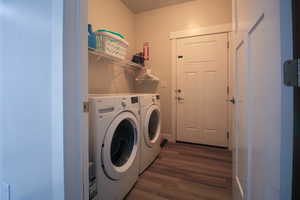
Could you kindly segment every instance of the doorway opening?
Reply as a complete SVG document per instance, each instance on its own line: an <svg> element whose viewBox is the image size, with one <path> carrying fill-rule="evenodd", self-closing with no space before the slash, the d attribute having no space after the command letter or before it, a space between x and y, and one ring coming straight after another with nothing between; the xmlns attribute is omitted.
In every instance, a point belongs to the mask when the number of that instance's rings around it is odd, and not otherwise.
<svg viewBox="0 0 300 200"><path fill-rule="evenodd" d="M205 34L206 28L198 28L201 27L208 27L197 24L197 28L193 27L186 32L180 27L171 31L163 29L155 31L162 34L156 34L150 31L153 24L157 24L162 18L157 19L147 15L153 11L150 10L145 13L133 12L133 16L138 16L136 23L141 28L135 29L134 52L141 47L144 42L148 42L152 48L153 56L148 63L154 66L158 66L152 70L162 78L161 84L158 91L162 94L162 136L172 141L185 141L195 143L200 143L233 148L233 157L235 162L233 164L233 177L235 184L234 195L240 196L235 198L242 198L250 197L257 188L251 187L256 180L256 176L250 177L254 173L251 169L251 164L259 163L261 161L266 163L270 160L262 160L259 155L257 160L253 159L253 154L257 149L266 148L260 143L253 143L254 138L259 138L258 132L266 132L262 139L265 141L270 138L271 128L267 128L259 123L262 119L266 119L270 126L266 127L277 127L279 131L281 125L279 117L272 122L268 120L280 113L281 109L274 106L282 103L275 97L272 104L267 104L264 98L262 104L256 103L258 96L264 93L260 91L277 90L278 88L281 92L282 82L279 83L281 72L273 70L268 67L273 64L277 66L280 60L276 60L274 63L268 62L272 59L257 59L267 51L262 51L262 38L267 38L262 30L266 29L276 29L276 27L270 26L280 22L270 19L266 14L274 13L272 9L262 12L254 12L247 27L241 27L243 17L240 11L244 9L243 4L240 8L233 0L233 7L234 25L230 24L230 30L218 32L221 23L215 25L215 34ZM202 80L207 80L203 84L195 83L192 76L199 72L187 68L202 62L219 62L209 58L202 58L205 60L193 60L191 54L178 55L176 50L181 44L171 40L174 35L181 39L182 43L186 41L193 48L201 48L197 42L194 44L187 40L195 40L199 39L201 35L208 38L212 35L216 37L222 35L227 39L221 42L226 50L226 59L224 62L227 66L222 84L218 88L217 74L212 63L205 72L207 76L203 76ZM98 88L90 88L89 92L107 92L109 86L113 86L111 89L118 91L128 90L131 83L122 75L115 73L116 77L123 76L123 80L127 85L124 84L116 85L108 76L99 81L99 76L95 74L107 73L101 68L96 68L97 72L92 74L94 81L89 80L91 85L96 84ZM204 89L202 95L209 108L204 117L199 117L191 105L197 105L200 98L190 98L192 95L197 96L196 92L190 92L190 95L178 95L190 90L195 91L198 86L207 87L207 97ZM197 140L195 135L187 133L195 131L201 128L199 124L192 123L200 118L206 125L205 131L206 136ZM269 155L272 149L280 155L280 149L275 141L261 155ZM272 77L262 78L262 72L268 72L272 73ZM276 50L269 52L268 56L272 57L281 53ZM214 89L208 88L213 85L222 92L216 92L215 96L212 95ZM176 107L183 101L189 102L185 108ZM182 65L179 69L185 73L178 73L173 66L180 65L180 60ZM181 117L180 110L181 108L183 113L187 113L185 122ZM172 58L167 58L161 56L163 51L167 55L171 55L173 50ZM268 118L262 113L258 115L263 109L267 109ZM215 102L213 106L215 100L220 100L224 105L221 110L218 106L222 103ZM280 39L280 35L273 35L277 44ZM185 66L185 58L192 60L190 64ZM161 8L166 13L171 8L167 6ZM202 54L207 54L211 51L205 47ZM195 6L195 2L183 3L184 7L190 4ZM170 78L170 74L174 77L178 77L182 82ZM278 181L274 180L274 187L278 189ZM250 129L254 132L253 137L248 135ZM276 166L273 171L277 173L280 169ZM279 160L281 156L274 156L274 160ZM105 69L114 73L110 66ZM218 127L221 134L216 137ZM177 5L172 8L177 9L182 7ZM234 38L234 42L230 43L231 36ZM247 101L253 104L242 105ZM184 126L186 131L179 132ZM186 72L191 77L183 76ZM240 105L240 107L235 109L230 108ZM266 68L257 66L262 66L266 62ZM257 109L257 112L251 111L252 108ZM275 96L279 97L279 93L275 92ZM170 50L163 49L166 45ZM102 80L106 85L99 84ZM189 80L191 84L185 87ZM213 114L212 110L220 114ZM180 126L177 122L184 122ZM126 24L127 29L131 24ZM174 30L182 30L176 33ZM177 48L171 48L172 44ZM238 105L230 105L235 102ZM279 141L278 136L274 140ZM252 123L248 122L251 117ZM122 27L123 23L117 26ZM245 31L246 35L240 32ZM216 49L221 51L221 47ZM235 74L239 74L237 79ZM263 82L263 86L258 84ZM248 90L250 85L252 90ZM243 94L246 90L248 94ZM231 99L234 95L236 99ZM223 108L226 112L221 112ZM263 6L258 4L256 7ZM275 120L279 123L274 124ZM183 49L186 47L183 43ZM218 125L217 122L223 122ZM218 96L222 94L222 98ZM252 96L248 96L250 92ZM203 45L208 45L208 42ZM233 35L229 34L231 31ZM100 62L107 62L103 60Z"/></svg>

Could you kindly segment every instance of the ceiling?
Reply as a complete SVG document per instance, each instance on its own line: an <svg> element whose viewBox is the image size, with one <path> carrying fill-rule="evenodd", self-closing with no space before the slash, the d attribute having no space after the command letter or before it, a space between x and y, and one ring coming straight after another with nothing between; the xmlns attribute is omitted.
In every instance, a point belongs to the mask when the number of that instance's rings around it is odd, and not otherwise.
<svg viewBox="0 0 300 200"><path fill-rule="evenodd" d="M182 3L190 1L195 1L193 0L121 0L132 12L137 13L150 10L168 6Z"/></svg>

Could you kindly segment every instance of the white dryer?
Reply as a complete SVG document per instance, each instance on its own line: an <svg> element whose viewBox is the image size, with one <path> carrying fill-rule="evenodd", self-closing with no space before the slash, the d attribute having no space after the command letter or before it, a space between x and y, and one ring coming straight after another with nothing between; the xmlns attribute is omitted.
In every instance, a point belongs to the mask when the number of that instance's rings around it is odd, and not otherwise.
<svg viewBox="0 0 300 200"><path fill-rule="evenodd" d="M140 151L139 147L140 135L139 99L138 96L130 95L125 96L117 95L89 95L90 105L90 161L94 161L96 164L96 180L97 184L98 200L122 200L134 185L138 178L139 172L139 165Z"/></svg>
<svg viewBox="0 0 300 200"><path fill-rule="evenodd" d="M140 99L141 123L141 143L140 166L140 174L148 167L150 166L152 162L156 159L159 154L161 150L160 144L161 142L161 134L160 129L161 125L160 104L160 94L139 94Z"/></svg>

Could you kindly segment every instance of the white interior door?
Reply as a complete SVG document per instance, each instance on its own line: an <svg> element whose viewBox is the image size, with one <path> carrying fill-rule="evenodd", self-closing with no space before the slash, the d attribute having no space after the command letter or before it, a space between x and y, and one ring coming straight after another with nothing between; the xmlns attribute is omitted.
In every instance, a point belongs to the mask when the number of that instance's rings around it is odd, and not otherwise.
<svg viewBox="0 0 300 200"><path fill-rule="evenodd" d="M283 75L282 64L291 52L292 31L291 30L291 0L282 1L276 0L245 0L243 1L233 0L233 14L235 46L235 59L237 79L236 88L236 94L238 101L236 108L236 120L237 124L233 151L234 161L234 177L233 194L234 200L268 200L291 199L291 172L292 158L288 155L292 150L292 137L293 133L292 128L292 105L293 93L288 88L284 87L282 79Z"/></svg>
<svg viewBox="0 0 300 200"><path fill-rule="evenodd" d="M197 143L226 147L228 145L227 130L227 122L228 114L227 104L228 68L228 34L224 33L180 39L177 42L177 98L177 140L186 142Z"/></svg>
<svg viewBox="0 0 300 200"><path fill-rule="evenodd" d="M236 85L236 89L235 93L236 97L235 116L235 141L234 146L235 144L234 151L234 168L235 180L239 188L240 194L240 198L243 199L247 190L247 178L248 172L247 174L248 166L247 168L248 160L248 149L247 140L248 136L246 124L247 117L246 107L245 100L246 102L247 82L246 84L247 66L246 61L245 52L247 48L247 44L245 40L236 46L235 51L235 65L236 79L235 81Z"/></svg>

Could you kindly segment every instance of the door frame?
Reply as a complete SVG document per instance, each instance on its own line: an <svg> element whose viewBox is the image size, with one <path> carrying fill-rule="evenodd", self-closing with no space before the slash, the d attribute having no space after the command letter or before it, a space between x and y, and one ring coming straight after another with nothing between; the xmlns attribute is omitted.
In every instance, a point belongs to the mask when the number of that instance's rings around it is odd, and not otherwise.
<svg viewBox="0 0 300 200"><path fill-rule="evenodd" d="M83 112L83 102L88 101L88 40L87 28L88 20L88 1L84 0L67 0L63 1L59 0L63 3L63 53L63 117L64 139L64 164L65 200L88 200L89 192L89 188L88 171L89 167L88 152L88 113Z"/></svg>
<svg viewBox="0 0 300 200"><path fill-rule="evenodd" d="M176 142L177 138L177 102L176 98L177 94L176 95L177 85L177 40L179 39L192 37L208 35L226 33L228 34L229 41L228 64L228 77L229 95L233 97L233 84L232 86L233 81L230 79L234 78L232 66L232 39L231 41L232 24L222 24L214 26L204 27L196 29L190 29L173 32L170 33L169 38L171 41L171 50L172 48L171 55L171 74L172 78L171 87L171 111L172 115L171 122L172 132L168 135L164 134L163 136L168 139L172 142ZM233 131L232 122L232 107L228 106L228 128L229 134L229 143L228 148L231 149L231 140L232 142L231 136Z"/></svg>
<svg viewBox="0 0 300 200"><path fill-rule="evenodd" d="M293 139L294 137L293 158L293 172L292 193L292 199L295 200L299 198L300 194L300 193L297 189L298 186L299 188L300 179L300 175L298 167L299 167L300 161L300 155L299 151L300 147L300 136L299 138L300 126L299 124L300 118L299 112L300 108L300 102L299 104L300 96L300 89L295 87L293 90L294 90L294 134ZM299 12L296 12L300 5L296 0L292 0L292 8L293 30L293 58L295 59L299 59L300 57L300 37L298 36L300 29L300 27Z"/></svg>
<svg viewBox="0 0 300 200"><path fill-rule="evenodd" d="M63 18L64 10L63 1L59 0L53 0L52 3L52 17L51 26L52 44L51 50L52 56L52 75L51 79L52 83L52 100L52 132L53 136L52 137L52 168L53 170L52 175L53 197L55 199L62 199L66 196L64 174L65 170L64 165L64 149L64 145L63 106L63 53L63 32L64 26Z"/></svg>

